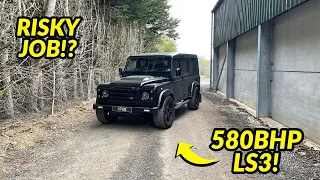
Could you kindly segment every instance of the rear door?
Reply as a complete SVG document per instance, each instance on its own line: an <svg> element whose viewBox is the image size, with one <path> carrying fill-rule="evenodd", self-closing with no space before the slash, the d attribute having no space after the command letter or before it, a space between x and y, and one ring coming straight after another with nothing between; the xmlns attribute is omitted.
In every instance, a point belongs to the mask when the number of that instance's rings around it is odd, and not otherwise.
<svg viewBox="0 0 320 180"><path fill-rule="evenodd" d="M185 99L189 97L189 93L187 92L189 92L190 76L189 65L188 60L190 60L186 58L182 58L181 60L180 58L180 64L182 80L184 85L183 86L183 99Z"/></svg>
<svg viewBox="0 0 320 180"><path fill-rule="evenodd" d="M173 68L174 76L173 74L174 80L174 87L175 103L179 102L179 101L183 100L184 82L182 76L176 76L176 70L177 68L181 68L180 65L180 59L176 58L173 58Z"/></svg>
<svg viewBox="0 0 320 180"><path fill-rule="evenodd" d="M188 81L189 83L188 82L189 90L189 96L192 96L191 91L193 82L197 82L200 83L199 69L198 66L199 66L198 63L198 59L196 58L192 58L187 62L189 62L190 72L190 76Z"/></svg>

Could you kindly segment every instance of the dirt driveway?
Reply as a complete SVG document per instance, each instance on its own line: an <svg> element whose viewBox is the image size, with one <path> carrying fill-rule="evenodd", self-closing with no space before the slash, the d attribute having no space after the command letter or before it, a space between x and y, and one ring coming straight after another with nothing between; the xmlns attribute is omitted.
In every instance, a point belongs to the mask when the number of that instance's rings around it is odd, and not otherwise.
<svg viewBox="0 0 320 180"><path fill-rule="evenodd" d="M14 126L2 125L1 134L1 152L0 161L2 172L0 179L124 179L182 179L186 180L190 179L320 179L320 153L301 144L294 152L283 152L280 167L281 171L277 175L269 174L263 175L258 173L250 175L232 175L231 170L233 152L224 151L214 152L208 148L213 128L244 128L267 127L264 123L255 119L238 106L222 99L210 92L203 92L204 98L198 111L190 111L185 107L177 111L177 116L172 128L168 130L159 130L141 119L120 119L118 123L111 125L102 125L97 121L90 102L79 104L72 108L51 117L18 123ZM197 167L187 164L180 158L175 158L176 149L179 142L184 142L194 144L193 151L200 156L208 158L217 158L221 161L211 167Z"/></svg>

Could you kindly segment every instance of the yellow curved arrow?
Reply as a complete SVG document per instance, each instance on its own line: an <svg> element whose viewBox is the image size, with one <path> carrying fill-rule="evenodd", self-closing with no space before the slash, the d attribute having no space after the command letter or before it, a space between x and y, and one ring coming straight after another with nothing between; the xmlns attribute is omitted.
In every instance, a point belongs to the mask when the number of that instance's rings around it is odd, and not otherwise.
<svg viewBox="0 0 320 180"><path fill-rule="evenodd" d="M193 146L192 144L188 144L186 143L180 142L177 147L175 158L176 156L176 158L180 156L184 161L192 165L196 166L200 166L204 167L205 166L209 166L214 164L220 161L217 159L213 159L209 160L209 159L202 158L195 154L191 149Z"/></svg>

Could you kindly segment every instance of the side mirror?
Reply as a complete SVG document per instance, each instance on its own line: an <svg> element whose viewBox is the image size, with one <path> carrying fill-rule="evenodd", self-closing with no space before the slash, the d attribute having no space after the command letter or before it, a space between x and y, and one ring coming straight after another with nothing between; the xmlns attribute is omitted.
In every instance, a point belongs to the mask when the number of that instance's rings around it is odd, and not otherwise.
<svg viewBox="0 0 320 180"><path fill-rule="evenodd" d="M121 68L119 68L119 76L122 77L123 73L123 69Z"/></svg>
<svg viewBox="0 0 320 180"><path fill-rule="evenodd" d="M177 68L176 71L176 76L181 76L181 68Z"/></svg>

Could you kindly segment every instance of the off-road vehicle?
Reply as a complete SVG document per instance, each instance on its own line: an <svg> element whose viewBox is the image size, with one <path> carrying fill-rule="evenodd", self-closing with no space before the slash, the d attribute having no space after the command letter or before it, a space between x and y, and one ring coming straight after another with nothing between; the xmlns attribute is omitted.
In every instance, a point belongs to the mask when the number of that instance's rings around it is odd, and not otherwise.
<svg viewBox="0 0 320 180"><path fill-rule="evenodd" d="M135 55L128 57L125 67L122 71L120 67L119 72L121 79L107 84L101 84L97 86L97 93L96 104L92 105L96 112L97 118L101 123L106 124L114 123L119 117L134 116L146 117L151 116L156 127L166 129L171 128L175 115L175 110L187 104L190 110L197 110L201 101L200 86L200 80L198 64L198 60L197 55L176 53L154 53L150 54Z"/></svg>

